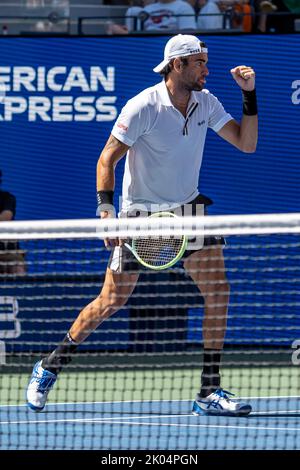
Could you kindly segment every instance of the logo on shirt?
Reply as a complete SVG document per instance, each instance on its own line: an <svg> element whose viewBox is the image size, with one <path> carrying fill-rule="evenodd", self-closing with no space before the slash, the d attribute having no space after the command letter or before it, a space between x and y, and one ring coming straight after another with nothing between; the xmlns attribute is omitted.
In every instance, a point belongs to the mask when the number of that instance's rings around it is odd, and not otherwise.
<svg viewBox="0 0 300 470"><path fill-rule="evenodd" d="M205 120L201 120L203 121L198 122L198 126L200 126L204 124L205 124Z"/></svg>
<svg viewBox="0 0 300 470"><path fill-rule="evenodd" d="M128 127L123 124L119 122L117 123L117 127L121 128L122 130L126 132L128 129Z"/></svg>

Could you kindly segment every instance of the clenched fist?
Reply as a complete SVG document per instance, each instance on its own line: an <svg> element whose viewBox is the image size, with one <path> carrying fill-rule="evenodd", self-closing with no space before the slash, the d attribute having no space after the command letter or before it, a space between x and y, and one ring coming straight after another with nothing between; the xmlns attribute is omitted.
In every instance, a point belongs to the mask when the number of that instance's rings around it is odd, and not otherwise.
<svg viewBox="0 0 300 470"><path fill-rule="evenodd" d="M255 74L254 70L250 67L249 66L241 65L231 69L231 73L234 79L241 88L242 89L246 91L251 91L255 89Z"/></svg>

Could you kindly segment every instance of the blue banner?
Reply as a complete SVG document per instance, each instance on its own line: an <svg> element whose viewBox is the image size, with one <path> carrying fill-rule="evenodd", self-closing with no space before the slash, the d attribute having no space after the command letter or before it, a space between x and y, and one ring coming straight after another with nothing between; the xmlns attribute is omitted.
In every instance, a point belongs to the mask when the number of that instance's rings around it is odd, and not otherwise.
<svg viewBox="0 0 300 470"><path fill-rule="evenodd" d="M99 155L108 138L116 117L127 100L145 88L157 83L160 78L151 70L163 59L163 50L168 37L139 37L59 38L0 38L0 167L3 172L3 188L13 193L17 199L17 220L83 218L95 217L96 203L96 166ZM232 67L244 64L252 66L256 70L259 117L259 139L257 151L253 154L243 154L209 130L205 148L203 165L199 179L199 190L214 200L210 214L299 212L299 181L300 171L299 156L300 88L299 35L282 35L204 36L209 52L207 88L222 102L226 110L239 121L242 113L241 92L229 73ZM234 245L227 252L229 263L229 278L234 288L231 300L235 319L228 340L243 344L243 328L252 323L248 316L254 315L255 342L265 340L289 344L299 332L296 328L297 307L299 292L295 290L296 258L291 261L291 271L281 271L284 249L274 254L274 272L278 272L278 281L273 290L266 290L262 295L258 284L256 304L254 309L253 285L264 281L265 274L260 274L262 254L258 260L256 248L250 253L253 262L243 286L243 259L234 259ZM201 341L193 326L200 330L201 313L196 307L189 310L189 341ZM289 296L288 317L279 318L285 307L282 303L280 280L284 276L284 293ZM120 194L124 160L116 166L116 202ZM19 318L24 320L32 315L25 298L19 300ZM99 291L94 286L86 292L86 302ZM48 298L43 308L51 312L53 305ZM14 291L9 288L0 295L14 297ZM30 296L39 295L38 285L35 290L30 287ZM65 324L62 329L55 327L58 338L65 330ZM21 336L14 347L23 349ZM122 348L128 339L126 335L120 343ZM74 317L74 311L67 314L68 320ZM274 325L273 315L277 316L276 331ZM280 327L287 327L283 335ZM248 291L246 301L243 291Z"/></svg>
<svg viewBox="0 0 300 470"><path fill-rule="evenodd" d="M116 117L127 100L143 89L156 83L160 79L151 69L162 60L164 46L168 37L104 37L98 38L0 38L0 128L1 146L0 163L4 176L3 187L17 195L17 220L95 217L95 170L99 155L108 137ZM206 87L219 98L229 112L239 121L242 108L240 90L231 77L230 68L240 64L249 64L256 70L260 128L257 152L251 155L243 154L225 142L212 132L208 133L199 185L200 189L215 201L211 213L221 214L238 213L290 212L299 211L299 161L300 65L298 56L300 35L249 36L202 36L209 46L209 74ZM123 160L117 166L116 193L120 193L123 168ZM3 100L3 88L6 95Z"/></svg>

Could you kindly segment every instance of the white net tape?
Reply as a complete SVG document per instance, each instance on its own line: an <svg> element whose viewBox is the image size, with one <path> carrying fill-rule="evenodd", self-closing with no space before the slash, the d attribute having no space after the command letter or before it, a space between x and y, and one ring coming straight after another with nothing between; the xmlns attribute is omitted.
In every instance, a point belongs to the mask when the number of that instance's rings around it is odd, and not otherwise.
<svg viewBox="0 0 300 470"><path fill-rule="evenodd" d="M21 239L80 238L132 237L144 234L150 236L183 234L189 236L208 235L240 235L300 233L300 213L290 213L286 214L271 214L237 215L194 217L160 218L146 218L94 219L39 221L24 221L2 222L0 226L0 239L7 240Z"/></svg>

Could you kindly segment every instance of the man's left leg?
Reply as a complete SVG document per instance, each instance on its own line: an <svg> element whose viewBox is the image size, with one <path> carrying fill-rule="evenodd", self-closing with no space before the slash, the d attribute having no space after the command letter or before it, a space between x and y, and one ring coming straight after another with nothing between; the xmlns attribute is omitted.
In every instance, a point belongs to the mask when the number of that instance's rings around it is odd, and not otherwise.
<svg viewBox="0 0 300 470"><path fill-rule="evenodd" d="M203 366L201 378L201 389L196 398L194 403L193 412L197 414L207 413L212 414L222 414L245 415L250 413L251 409L250 405L233 401L228 397L228 393L223 390L220 385L220 374L219 370L226 331L230 288L226 276L222 245L216 244L217 245L206 246L190 255L184 262L184 268L197 285L204 299L204 315L202 332L204 345Z"/></svg>

